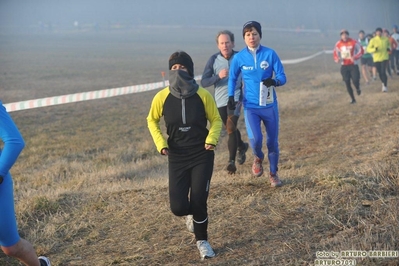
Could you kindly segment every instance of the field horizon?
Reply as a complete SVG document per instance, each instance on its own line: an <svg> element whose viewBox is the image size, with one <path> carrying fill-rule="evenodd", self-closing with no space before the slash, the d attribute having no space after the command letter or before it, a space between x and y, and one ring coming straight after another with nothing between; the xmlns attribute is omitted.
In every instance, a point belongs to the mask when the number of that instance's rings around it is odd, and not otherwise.
<svg viewBox="0 0 399 266"><path fill-rule="evenodd" d="M217 255L214 259L200 261L193 235L186 231L184 218L174 216L169 209L167 186L167 159L157 153L147 128L146 119L152 98L158 90L103 99L14 112L10 113L26 141L26 147L11 171L14 181L17 217L21 236L32 242L37 252L50 257L54 265L314 265L320 251L376 250L399 251L399 75L388 79L389 92L382 93L379 79L367 85L361 80L362 95L356 97L358 103L351 105L337 65L330 55L325 54L299 64L285 65L288 83L277 89L280 113L280 155L279 174L284 183L282 188L271 188L266 175L256 179L251 175L252 151L247 152L247 160L232 177L225 170L228 157L226 136L221 137L215 153L215 168L211 184L209 202L209 240ZM167 66L167 57L176 50L186 50L194 59L195 75L200 75L207 60L216 50L213 32L208 29L182 30L153 29L155 32L108 33L103 35L66 34L34 36L3 36L0 40L2 75L0 82L2 103L160 81L160 74ZM283 60L305 57L325 49L331 49L339 37L308 34L291 36L282 33L264 32L262 44L275 49ZM348 257L359 265L398 265L399 258ZM20 265L15 261L0 253L1 265ZM240 116L239 128L247 141L244 121ZM242 41L237 39L236 50L242 48Z"/></svg>

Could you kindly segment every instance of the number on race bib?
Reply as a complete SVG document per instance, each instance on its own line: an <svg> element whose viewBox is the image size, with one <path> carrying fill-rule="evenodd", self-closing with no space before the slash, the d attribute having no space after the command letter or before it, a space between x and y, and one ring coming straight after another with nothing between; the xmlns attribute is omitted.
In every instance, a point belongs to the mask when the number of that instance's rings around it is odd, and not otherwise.
<svg viewBox="0 0 399 266"><path fill-rule="evenodd" d="M343 50L345 51L341 51L341 58L344 59L349 59L351 57L350 52L349 50Z"/></svg>
<svg viewBox="0 0 399 266"><path fill-rule="evenodd" d="M259 104L261 106L265 106L274 102L274 86L266 87L261 81L260 85Z"/></svg>

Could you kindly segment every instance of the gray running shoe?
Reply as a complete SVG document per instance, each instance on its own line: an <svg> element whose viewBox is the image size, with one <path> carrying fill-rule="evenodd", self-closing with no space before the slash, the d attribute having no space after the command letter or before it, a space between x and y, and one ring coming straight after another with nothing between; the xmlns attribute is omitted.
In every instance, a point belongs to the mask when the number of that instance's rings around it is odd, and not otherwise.
<svg viewBox="0 0 399 266"><path fill-rule="evenodd" d="M388 90L389 89L385 86L384 85L383 83L382 85L382 92L387 92Z"/></svg>
<svg viewBox="0 0 399 266"><path fill-rule="evenodd" d="M204 240L200 240L196 242L198 250L199 250L201 259L202 260L209 258L215 257L215 254L213 250L208 241Z"/></svg>

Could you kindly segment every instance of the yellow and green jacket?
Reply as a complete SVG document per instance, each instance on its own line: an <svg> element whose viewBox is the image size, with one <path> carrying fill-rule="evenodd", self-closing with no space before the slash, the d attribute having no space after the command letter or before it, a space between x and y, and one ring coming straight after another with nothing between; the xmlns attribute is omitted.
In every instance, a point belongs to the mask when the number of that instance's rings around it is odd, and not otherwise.
<svg viewBox="0 0 399 266"><path fill-rule="evenodd" d="M389 60L389 54L388 49L390 49L390 43L388 38L383 36L376 36L372 38L367 46L367 49L366 49L368 53L372 53L374 62L382 62L388 60Z"/></svg>
<svg viewBox="0 0 399 266"><path fill-rule="evenodd" d="M205 149L205 144L217 145L222 126L222 121L220 116L214 99L210 93L206 89L199 87L197 92L193 95L187 98L179 98L174 96L170 93L169 86L160 91L154 96L147 119L148 127L157 149L160 153L163 148L168 148L171 155L183 156L188 159L194 153ZM160 117L164 117L168 139L166 140L162 134L160 127ZM208 120L210 124L208 131Z"/></svg>

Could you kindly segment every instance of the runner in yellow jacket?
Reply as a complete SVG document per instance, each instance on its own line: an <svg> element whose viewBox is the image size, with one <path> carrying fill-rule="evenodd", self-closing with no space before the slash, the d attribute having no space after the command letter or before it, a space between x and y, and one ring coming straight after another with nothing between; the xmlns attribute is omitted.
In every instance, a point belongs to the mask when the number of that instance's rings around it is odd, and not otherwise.
<svg viewBox="0 0 399 266"><path fill-rule="evenodd" d="M191 57L183 51L179 51L172 54L169 59L169 86L160 91L154 96L147 119L149 130L159 153L168 157L169 189L170 210L177 216L186 216L187 229L195 235L197 245L202 259L214 257L214 252L208 241L208 219L207 202L214 163L214 149L218 142L222 125L222 121L214 99L210 92L199 86L194 79L194 64ZM166 129L167 139L163 136L160 126L160 117L164 118Z"/></svg>
<svg viewBox="0 0 399 266"><path fill-rule="evenodd" d="M389 38L382 36L382 28L376 28L376 36L371 39L366 49L368 53L372 53L375 66L379 74L379 77L382 82L382 92L388 92L387 84L386 65L389 61L389 57L390 45Z"/></svg>

